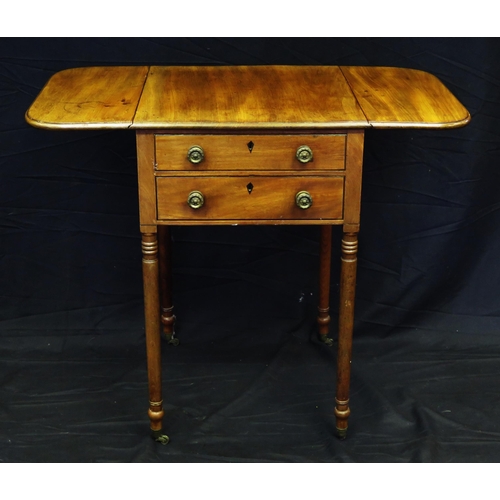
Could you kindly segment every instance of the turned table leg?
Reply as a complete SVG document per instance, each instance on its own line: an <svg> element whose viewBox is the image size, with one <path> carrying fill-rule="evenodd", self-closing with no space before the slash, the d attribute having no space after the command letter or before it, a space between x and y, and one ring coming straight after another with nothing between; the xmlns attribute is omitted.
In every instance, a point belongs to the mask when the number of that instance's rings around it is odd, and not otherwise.
<svg viewBox="0 0 500 500"><path fill-rule="evenodd" d="M339 437L345 438L346 436L350 412L349 405L349 396L353 330L357 257L358 241L358 234L353 232L344 232L342 242L340 292L339 325L337 371L337 388L335 414L336 418L336 425Z"/></svg>
<svg viewBox="0 0 500 500"><path fill-rule="evenodd" d="M143 233L142 238L142 253L145 317L145 326L147 357L147 364L149 387L149 409L148 414L150 419L153 438L163 444L168 443L169 439L162 431L162 420L164 413L162 405L161 382L161 347L159 301L158 243L156 233Z"/></svg>
<svg viewBox="0 0 500 500"><path fill-rule="evenodd" d="M171 243L170 230L169 226L161 225L158 228L159 252L160 291L161 322L163 326L163 332L169 344L178 345L179 342L177 338L173 338L175 334L174 330L175 316L173 312L172 291L171 249Z"/></svg>
<svg viewBox="0 0 500 500"><path fill-rule="evenodd" d="M317 320L319 332L319 339L329 345L333 344L332 338L328 336L330 320L329 310L330 290L331 258L332 227L328 225L321 226L320 243L320 258L319 293L318 316Z"/></svg>

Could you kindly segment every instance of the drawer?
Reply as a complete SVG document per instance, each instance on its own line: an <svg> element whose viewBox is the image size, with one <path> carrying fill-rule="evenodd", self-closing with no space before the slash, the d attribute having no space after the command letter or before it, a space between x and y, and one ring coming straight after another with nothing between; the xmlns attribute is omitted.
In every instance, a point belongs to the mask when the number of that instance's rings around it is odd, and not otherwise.
<svg viewBox="0 0 500 500"><path fill-rule="evenodd" d="M344 170L345 164L346 134L326 135L163 135L155 135L156 163L157 170L181 171L203 170L252 171L287 170L307 172L313 170ZM306 146L312 153L312 160L305 162L299 161L296 156L298 148L302 148L302 160L309 159L308 152ZM204 158L198 163L191 162L188 158L188 152L192 150L192 160L197 161L201 156L194 147L201 148Z"/></svg>
<svg viewBox="0 0 500 500"><path fill-rule="evenodd" d="M248 220L274 220L278 221L295 220L342 220L343 214L344 176L312 176L294 177L260 176L206 177L168 176L170 177L157 177L157 212L159 220L225 220L229 221ZM312 200L311 206L306 209L297 207L297 194L307 192ZM193 209L188 203L188 199L193 192L194 204L202 199L202 206ZM303 194L300 197L307 206L308 196Z"/></svg>

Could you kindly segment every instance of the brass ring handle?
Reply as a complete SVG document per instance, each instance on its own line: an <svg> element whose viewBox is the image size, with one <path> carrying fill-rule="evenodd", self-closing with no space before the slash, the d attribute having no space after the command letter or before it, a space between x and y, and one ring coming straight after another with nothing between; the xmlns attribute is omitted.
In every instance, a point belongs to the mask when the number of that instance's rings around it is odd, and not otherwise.
<svg viewBox="0 0 500 500"><path fill-rule="evenodd" d="M187 157L190 162L194 164L199 164L204 158L204 153L203 149L199 146L195 145L195 146L190 147L187 154Z"/></svg>
<svg viewBox="0 0 500 500"><path fill-rule="evenodd" d="M189 193L187 201L188 205L193 209L197 209L201 208L204 204L204 198L203 194L199 191L193 191Z"/></svg>
<svg viewBox="0 0 500 500"><path fill-rule="evenodd" d="M311 207L313 202L312 197L310 193L306 191L301 191L296 194L296 203L297 207L298 207L305 210Z"/></svg>
<svg viewBox="0 0 500 500"><path fill-rule="evenodd" d="M296 157L299 162L303 163L307 163L312 161L313 159L313 153L310 147L306 145L303 145L298 148L296 152Z"/></svg>

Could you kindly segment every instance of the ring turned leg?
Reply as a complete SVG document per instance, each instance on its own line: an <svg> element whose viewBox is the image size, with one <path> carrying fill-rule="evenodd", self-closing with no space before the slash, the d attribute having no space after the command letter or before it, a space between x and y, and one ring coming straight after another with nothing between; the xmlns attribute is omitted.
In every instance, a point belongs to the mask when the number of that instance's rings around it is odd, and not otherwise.
<svg viewBox="0 0 500 500"><path fill-rule="evenodd" d="M158 227L159 251L160 290L161 322L163 326L163 332L169 344L178 345L180 341L174 337L175 333L174 329L175 317L173 312L172 293L171 249L170 227L162 225Z"/></svg>
<svg viewBox="0 0 500 500"><path fill-rule="evenodd" d="M147 363L149 387L149 409L148 414L150 419L152 435L155 440L163 444L167 444L170 438L162 432L162 420L164 413L162 405L161 382L161 347L159 301L159 279L158 256L158 245L156 233L143 233L142 238L142 253L145 317L145 326L147 357Z"/></svg>
<svg viewBox="0 0 500 500"><path fill-rule="evenodd" d="M319 329L319 339L328 345L333 345L333 339L328 336L330 320L329 310L330 290L331 258L331 250L332 230L332 226L321 226L320 245L320 264L319 287L319 293L318 316L317 320Z"/></svg>
<svg viewBox="0 0 500 500"><path fill-rule="evenodd" d="M350 374L351 370L352 343L354 320L354 311L358 238L357 233L344 233L342 241L341 268L340 293L339 324L338 354L337 367L337 388L335 413L337 430L340 438L345 438L347 433L348 419L350 414L349 403Z"/></svg>

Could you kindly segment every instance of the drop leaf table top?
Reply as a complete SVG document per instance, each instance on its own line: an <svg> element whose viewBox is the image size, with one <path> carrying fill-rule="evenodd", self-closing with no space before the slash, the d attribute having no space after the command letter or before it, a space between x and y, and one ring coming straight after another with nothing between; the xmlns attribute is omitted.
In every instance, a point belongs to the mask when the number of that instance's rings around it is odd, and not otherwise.
<svg viewBox="0 0 500 500"><path fill-rule="evenodd" d="M33 126L51 129L145 129L164 128L180 130L188 128L211 129L292 129L312 127L316 129L357 128L448 128L464 126L470 119L469 113L436 77L420 70L384 67L328 66L118 66L114 67L87 67L64 70L56 74L50 79L26 114L27 121Z"/></svg>

